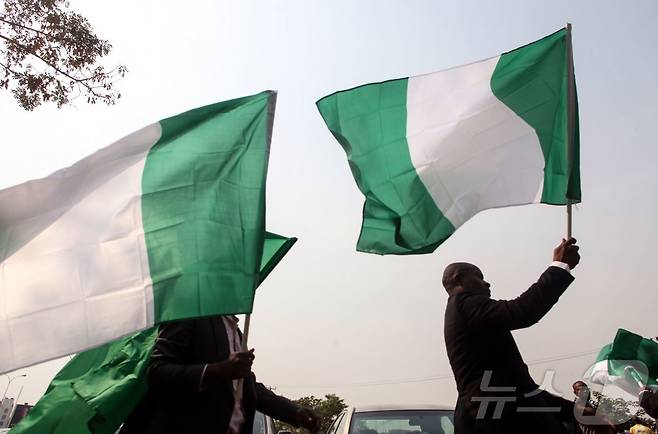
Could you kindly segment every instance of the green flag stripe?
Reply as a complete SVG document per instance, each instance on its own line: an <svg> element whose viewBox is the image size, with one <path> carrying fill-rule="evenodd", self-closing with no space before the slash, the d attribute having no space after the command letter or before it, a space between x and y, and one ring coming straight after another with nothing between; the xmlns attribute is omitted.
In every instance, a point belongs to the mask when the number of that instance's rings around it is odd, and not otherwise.
<svg viewBox="0 0 658 434"><path fill-rule="evenodd" d="M15 434L49 433L58 434L112 434L136 406L147 389L146 375L149 358L158 330L154 327L131 336L125 337L99 347L79 353L62 368L54 378L43 396L28 415L11 432Z"/></svg>
<svg viewBox="0 0 658 434"><path fill-rule="evenodd" d="M572 173L569 173L569 160L566 141L567 129L568 81L566 47L566 30L562 30L525 46L501 55L491 80L491 87L494 95L528 123L537 133L545 160L544 183L541 202L550 204L565 205L568 197L573 202L580 202L579 141L577 130L577 118L573 146Z"/></svg>
<svg viewBox="0 0 658 434"><path fill-rule="evenodd" d="M250 312L252 306L263 246L265 199L265 179L275 95L269 91L256 95L207 106L161 121L162 137L151 149L146 160L142 182L142 216L153 288L155 322L202 315Z"/></svg>
<svg viewBox="0 0 658 434"><path fill-rule="evenodd" d="M650 384L656 384L656 379L658 376L658 343L623 329L619 329L613 343L609 348L607 357L610 373L616 375L624 375L624 369L627 365L626 361L639 361L648 371L648 379Z"/></svg>
<svg viewBox="0 0 658 434"><path fill-rule="evenodd" d="M613 342L603 347L597 356L595 364L589 369L586 378L595 383L604 385L613 384L632 394L636 394L643 385L657 385L658 371L658 343L654 341L623 329L619 329Z"/></svg>
<svg viewBox="0 0 658 434"><path fill-rule="evenodd" d="M351 170L360 189L366 197L363 212L363 221L357 249L364 252L383 254L414 254L431 252L456 230L442 214L418 176L411 160L406 135L406 118L407 78L366 85L354 89L333 94L319 100L317 105L328 127L346 152Z"/></svg>

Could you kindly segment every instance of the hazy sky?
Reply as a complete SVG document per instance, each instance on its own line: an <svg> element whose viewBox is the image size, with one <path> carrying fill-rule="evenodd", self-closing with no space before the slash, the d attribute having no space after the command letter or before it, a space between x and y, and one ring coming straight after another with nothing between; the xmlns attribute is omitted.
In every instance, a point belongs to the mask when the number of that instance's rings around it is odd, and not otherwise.
<svg viewBox="0 0 658 434"><path fill-rule="evenodd" d="M195 107L272 88L279 91L268 179L267 226L272 231L301 239L257 293L250 343L256 350L255 370L259 379L289 397L336 393L352 404L454 403L456 393L443 341L443 315L447 297L439 282L444 265L459 259L480 265L496 298L513 298L534 281L551 260L552 250L565 232L565 208L537 205L482 212L462 227L431 256L383 257L355 252L363 201L350 172L343 151L326 128L313 103L333 91L371 82L431 72L496 55L539 38L571 22L580 108L583 202L574 213L574 234L581 244L582 262L574 273L577 279L549 314L534 327L514 334L537 382L541 382L547 369L554 371L553 387L570 396L569 384L583 375L599 348L610 341L620 326L647 336L658 336L658 286L655 279L658 238L658 142L654 131L658 119L657 0L528 1L398 0L139 1L87 2L72 0L70 5L87 16L96 30L114 45L112 62L126 63L130 72L118 86L124 96L115 107L89 106L80 101L73 109L41 108L32 113L23 112L7 92L0 93L2 165L0 188L47 175L147 124ZM35 402L63 362L56 361L23 370L29 377L13 381L8 396L15 396L24 385L21 401Z"/></svg>

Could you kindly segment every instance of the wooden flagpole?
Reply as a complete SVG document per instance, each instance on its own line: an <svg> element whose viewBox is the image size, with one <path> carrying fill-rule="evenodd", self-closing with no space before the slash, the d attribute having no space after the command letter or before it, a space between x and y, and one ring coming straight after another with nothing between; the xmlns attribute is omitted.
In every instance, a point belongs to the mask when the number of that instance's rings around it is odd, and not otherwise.
<svg viewBox="0 0 658 434"><path fill-rule="evenodd" d="M245 322L242 335L241 344L241 351L243 352L248 351L248 340L250 324L251 317L251 313L247 313L245 316ZM234 397L235 401L239 401L242 399L243 393L244 379L239 379L236 386L234 393Z"/></svg>
<svg viewBox="0 0 658 434"><path fill-rule="evenodd" d="M575 103L575 84L573 62L572 35L572 27L570 23L566 24L566 49L567 63L568 85L567 130L567 138L566 142L567 150L568 175L571 176L573 161L573 146L576 108ZM572 237L573 218L571 198L567 197L567 239Z"/></svg>
<svg viewBox="0 0 658 434"><path fill-rule="evenodd" d="M245 322L243 330L242 338L241 343L241 351L246 352L244 351L248 351L248 341L249 331L250 325L251 313L247 313L245 316Z"/></svg>

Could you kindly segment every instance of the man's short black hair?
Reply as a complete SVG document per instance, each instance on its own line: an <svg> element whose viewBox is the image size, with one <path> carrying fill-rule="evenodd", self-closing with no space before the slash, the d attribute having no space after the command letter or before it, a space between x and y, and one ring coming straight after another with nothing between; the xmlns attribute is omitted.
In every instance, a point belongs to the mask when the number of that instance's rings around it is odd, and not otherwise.
<svg viewBox="0 0 658 434"><path fill-rule="evenodd" d="M454 288L460 284L460 278L466 270L476 268L473 264L462 262L456 262L448 265L444 270L442 279L442 283L447 292L451 292Z"/></svg>

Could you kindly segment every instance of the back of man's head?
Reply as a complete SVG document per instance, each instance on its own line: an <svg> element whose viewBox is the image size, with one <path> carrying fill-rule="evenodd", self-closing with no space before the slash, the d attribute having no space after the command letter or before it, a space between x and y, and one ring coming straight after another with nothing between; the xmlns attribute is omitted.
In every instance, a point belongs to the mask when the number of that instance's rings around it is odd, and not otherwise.
<svg viewBox="0 0 658 434"><path fill-rule="evenodd" d="M469 263L461 262L456 262L448 265L444 270L442 279L442 283L446 291L450 294L456 289L461 286L461 277L467 272L475 266Z"/></svg>

